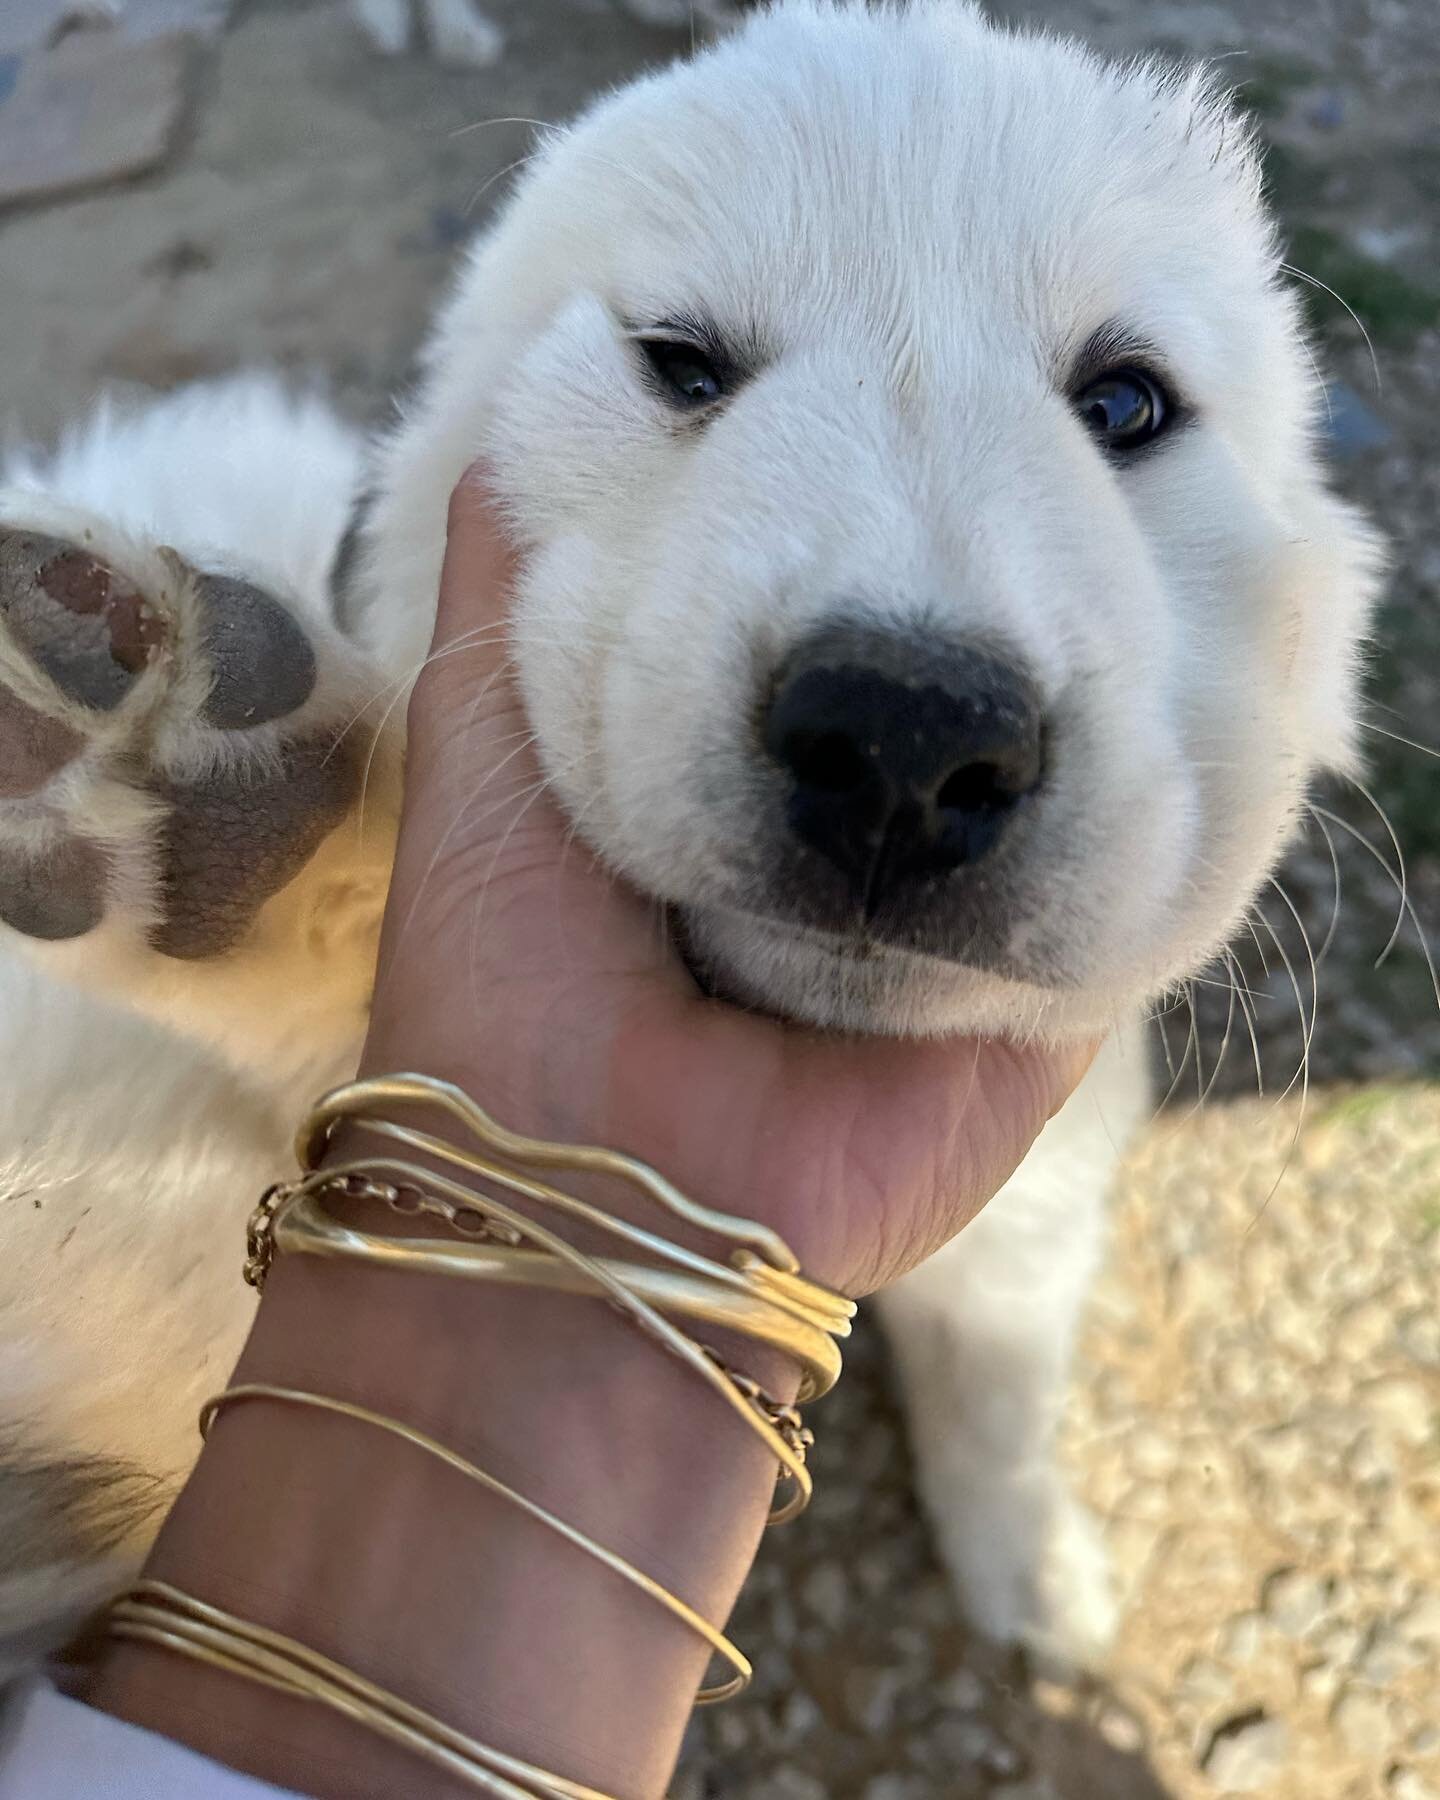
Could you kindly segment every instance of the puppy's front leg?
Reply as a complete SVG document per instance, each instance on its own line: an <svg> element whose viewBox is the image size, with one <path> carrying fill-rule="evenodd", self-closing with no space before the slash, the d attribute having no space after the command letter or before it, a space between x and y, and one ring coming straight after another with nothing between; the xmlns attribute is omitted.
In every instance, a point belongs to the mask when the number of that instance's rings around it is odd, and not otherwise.
<svg viewBox="0 0 1440 1800"><path fill-rule="evenodd" d="M954 1242L879 1300L907 1412L920 1492L941 1554L972 1624L997 1641L1018 1642L1065 1666L1089 1666L1103 1659L1117 1622L1106 1551L1094 1522L1070 1494L1056 1461L1055 1432L1067 1394L1079 1316L1102 1250L1105 1196L1119 1149L1149 1104L1145 1060L1138 1033L1106 1045L1091 1074L1046 1131L1010 1183Z"/></svg>
<svg viewBox="0 0 1440 1800"><path fill-rule="evenodd" d="M137 542L96 519L32 494L0 495L0 926L61 977L114 996L223 1048L234 1059L285 1081L342 1068L359 1035L390 862L399 745L373 742L379 679L338 635L232 571L195 568L169 550Z"/></svg>

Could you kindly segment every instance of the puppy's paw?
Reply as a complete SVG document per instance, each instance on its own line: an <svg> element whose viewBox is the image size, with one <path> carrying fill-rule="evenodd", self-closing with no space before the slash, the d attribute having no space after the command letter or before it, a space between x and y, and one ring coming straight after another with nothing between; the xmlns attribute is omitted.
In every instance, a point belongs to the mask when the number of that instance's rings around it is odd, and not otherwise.
<svg viewBox="0 0 1440 1800"><path fill-rule="evenodd" d="M356 746L339 738L346 653L327 644L327 657L280 599L237 577L193 569L172 552L135 545L97 525L48 519L44 530L25 523L0 524L0 921L28 938L53 941L85 935L105 921L131 928L159 953L178 958L215 957L239 943L261 905L295 876L349 808L358 785Z"/></svg>
<svg viewBox="0 0 1440 1800"><path fill-rule="evenodd" d="M1086 1508L1064 1492L1057 1498L1039 1571L1034 1616L1023 1623L1017 1635L1038 1662L1063 1672L1100 1669L1113 1646L1121 1616L1109 1554L1098 1522Z"/></svg>
<svg viewBox="0 0 1440 1800"><path fill-rule="evenodd" d="M1093 1517L1048 1477L990 1491L950 1495L943 1516L936 1516L939 1547L969 1621L990 1640L1023 1647L1039 1665L1058 1675L1097 1669L1104 1663L1115 1636L1119 1613L1112 1586L1108 1552Z"/></svg>

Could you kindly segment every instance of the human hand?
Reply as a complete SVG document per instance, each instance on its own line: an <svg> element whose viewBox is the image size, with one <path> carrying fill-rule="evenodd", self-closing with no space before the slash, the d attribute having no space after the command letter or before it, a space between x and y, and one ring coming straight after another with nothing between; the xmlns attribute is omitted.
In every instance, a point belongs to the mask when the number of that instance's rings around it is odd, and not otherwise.
<svg viewBox="0 0 1440 1800"><path fill-rule="evenodd" d="M921 1041L841 1038L745 1012L702 996L664 931L655 907L618 883L575 837L547 789L507 652L507 616L517 566L479 476L471 474L455 492L433 650L411 702L405 807L365 1064L372 1071L412 1068L455 1081L508 1127L535 1135L622 1149L651 1163L697 1201L771 1225L792 1245L807 1273L857 1296L893 1280L949 1240L998 1189L1089 1065L1092 1044L1057 1051L973 1038Z"/></svg>

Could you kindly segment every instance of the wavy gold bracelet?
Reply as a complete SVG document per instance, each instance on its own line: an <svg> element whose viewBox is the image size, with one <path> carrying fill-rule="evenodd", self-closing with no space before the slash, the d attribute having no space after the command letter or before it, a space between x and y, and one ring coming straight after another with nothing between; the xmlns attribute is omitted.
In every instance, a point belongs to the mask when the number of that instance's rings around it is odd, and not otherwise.
<svg viewBox="0 0 1440 1800"><path fill-rule="evenodd" d="M258 1287L279 1252L298 1252L369 1261L396 1268L602 1296L702 1379L766 1445L791 1483L791 1493L771 1511L772 1524L798 1516L810 1498L806 1435L766 1406L702 1345L677 1328L666 1314L699 1319L793 1355L802 1367L801 1401L829 1391L840 1371L837 1338L848 1336L855 1308L849 1299L803 1277L789 1247L769 1229L697 1205L647 1165L614 1151L551 1144L509 1133L453 1085L422 1076L397 1075L349 1084L322 1098L297 1135L297 1153L307 1172L300 1181L271 1190L251 1219L246 1277ZM618 1177L691 1227L729 1240L734 1248L723 1263L629 1223L513 1165L520 1162ZM467 1240L450 1244L384 1237L341 1224L320 1202L335 1193L384 1198L399 1210L440 1216ZM649 1263L589 1257L553 1229L498 1199L498 1187L646 1252ZM390 1155L324 1163L336 1128L346 1121L431 1159L427 1166ZM376 1108L395 1104L436 1108L480 1144L477 1151L376 1114ZM447 1167L486 1185L480 1193L433 1166Z"/></svg>

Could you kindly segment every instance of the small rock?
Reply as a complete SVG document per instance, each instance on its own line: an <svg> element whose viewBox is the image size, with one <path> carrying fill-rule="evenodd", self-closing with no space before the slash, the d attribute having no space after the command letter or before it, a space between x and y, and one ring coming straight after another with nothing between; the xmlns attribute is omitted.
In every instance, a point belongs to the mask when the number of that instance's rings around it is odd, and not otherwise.
<svg viewBox="0 0 1440 1800"><path fill-rule="evenodd" d="M1407 1314L1400 1322L1397 1334L1401 1347L1413 1361L1432 1368L1440 1367L1440 1313L1421 1309Z"/></svg>
<svg viewBox="0 0 1440 1800"><path fill-rule="evenodd" d="M1331 1337L1332 1349L1348 1363L1362 1362L1374 1355L1388 1339L1393 1328L1391 1307L1381 1300L1369 1299L1347 1309L1335 1324Z"/></svg>
<svg viewBox="0 0 1440 1800"><path fill-rule="evenodd" d="M1252 1434L1246 1441L1246 1452L1253 1462L1266 1474L1279 1481L1288 1481L1304 1467L1311 1454L1311 1447L1304 1431L1299 1426L1284 1426Z"/></svg>
<svg viewBox="0 0 1440 1800"><path fill-rule="evenodd" d="M1332 1624L1317 1634L1314 1643L1315 1651L1323 1664L1336 1669L1346 1667L1357 1653L1361 1639L1361 1633L1355 1626L1342 1622Z"/></svg>
<svg viewBox="0 0 1440 1800"><path fill-rule="evenodd" d="M1335 1666L1323 1662L1310 1665L1300 1672L1297 1684L1300 1694L1307 1699L1323 1702L1332 1699L1340 1686L1343 1672Z"/></svg>
<svg viewBox="0 0 1440 1800"><path fill-rule="evenodd" d="M820 1621L833 1630L839 1628L847 1614L849 1603L848 1583L841 1568L835 1564L820 1564L810 1570L801 1584L800 1595L802 1602Z"/></svg>
<svg viewBox="0 0 1440 1800"><path fill-rule="evenodd" d="M990 1800L1061 1800L1058 1792L1044 1776L1035 1776L1022 1782L1005 1784L991 1789Z"/></svg>
<svg viewBox="0 0 1440 1800"><path fill-rule="evenodd" d="M1440 1650L1440 1592L1430 1590L1416 1597L1396 1619L1396 1628L1409 1642Z"/></svg>
<svg viewBox="0 0 1440 1800"><path fill-rule="evenodd" d="M953 1718L942 1719L931 1735L931 1741L951 1769L981 1770L1000 1779L1014 1778L1023 1772L1023 1762L1016 1750L988 1724L977 1718Z"/></svg>
<svg viewBox="0 0 1440 1800"><path fill-rule="evenodd" d="M771 1791L778 1800L828 1800L822 1783L814 1777L793 1767L781 1766L770 1775Z"/></svg>
<svg viewBox="0 0 1440 1800"><path fill-rule="evenodd" d="M107 34L88 34L21 59L13 87L0 105L0 203L39 200L85 187L119 181L151 170L165 159L178 132L185 104L190 57L188 39L173 36L137 43L111 43Z"/></svg>
<svg viewBox="0 0 1440 1800"><path fill-rule="evenodd" d="M1346 1470L1353 1481L1365 1486L1387 1486L1393 1484L1399 1473L1399 1465L1393 1442L1382 1438L1374 1431L1366 1429L1352 1446L1345 1459Z"/></svg>
<svg viewBox="0 0 1440 1800"><path fill-rule="evenodd" d="M1343 123L1345 115L1345 101L1342 93L1334 89L1327 89L1318 94L1305 109L1304 116L1307 122L1317 129L1327 131L1337 130Z"/></svg>
<svg viewBox="0 0 1440 1800"><path fill-rule="evenodd" d="M1436 1428L1437 1406L1424 1384L1416 1379L1396 1376L1376 1380L1362 1387L1357 1398L1359 1404L1381 1430L1385 1430L1407 1446L1419 1448L1430 1442Z"/></svg>
<svg viewBox="0 0 1440 1800"><path fill-rule="evenodd" d="M719 1749L731 1755L737 1754L749 1748L753 1726L741 1711L720 1711L709 1723Z"/></svg>
<svg viewBox="0 0 1440 1800"><path fill-rule="evenodd" d="M1373 1628L1356 1664L1356 1674L1378 1687L1386 1687L1420 1664L1424 1659L1416 1645L1392 1625L1378 1624Z"/></svg>
<svg viewBox="0 0 1440 1800"><path fill-rule="evenodd" d="M1131 1433L1125 1445L1126 1458L1135 1474L1145 1479L1163 1479L1174 1470L1179 1455L1174 1443L1161 1432L1148 1428L1141 1428Z"/></svg>
<svg viewBox="0 0 1440 1800"><path fill-rule="evenodd" d="M1264 1614L1275 1629L1291 1639L1302 1637L1321 1623L1327 1615L1330 1599L1325 1582L1300 1570L1290 1569L1273 1574L1265 1584L1262 1599Z"/></svg>
<svg viewBox="0 0 1440 1800"><path fill-rule="evenodd" d="M1396 1768L1390 1771L1387 1781L1387 1794L1395 1800L1440 1800L1440 1791L1413 1770Z"/></svg>
<svg viewBox="0 0 1440 1800"><path fill-rule="evenodd" d="M1329 1333L1323 1311L1305 1305L1284 1293L1274 1296L1263 1312L1263 1325L1274 1344L1307 1362L1314 1363L1323 1361L1329 1347Z"/></svg>
<svg viewBox="0 0 1440 1800"><path fill-rule="evenodd" d="M1113 1704L1105 1707L1096 1720L1096 1728L1101 1738L1112 1748L1126 1755L1134 1755L1140 1752L1145 1743L1145 1732L1140 1720L1126 1708Z"/></svg>
<svg viewBox="0 0 1440 1800"><path fill-rule="evenodd" d="M1208 1657L1196 1656L1187 1661L1180 1672L1176 1688L1176 1698L1195 1707L1208 1707L1226 1701L1233 1692L1234 1678L1230 1671Z"/></svg>
<svg viewBox="0 0 1440 1800"><path fill-rule="evenodd" d="M847 1715L861 1731L873 1738L887 1732L892 1725L897 1697L904 1684L904 1674L897 1669L856 1667L846 1674L844 1686Z"/></svg>
<svg viewBox="0 0 1440 1800"><path fill-rule="evenodd" d="M1262 1615L1255 1611L1236 1616L1228 1622L1219 1635L1217 1647L1220 1655L1230 1662L1243 1666L1253 1662L1262 1647L1265 1625Z"/></svg>
<svg viewBox="0 0 1440 1800"><path fill-rule="evenodd" d="M1276 1777L1289 1754L1289 1732L1283 1721L1266 1717L1263 1713L1253 1712L1227 1721L1215 1731L1201 1762L1203 1772L1220 1789L1235 1793L1251 1793L1262 1789Z"/></svg>
<svg viewBox="0 0 1440 1800"><path fill-rule="evenodd" d="M980 1678L971 1670L962 1666L936 1684L935 1695L940 1706L963 1712L979 1711L986 1702L986 1688Z"/></svg>
<svg viewBox="0 0 1440 1800"><path fill-rule="evenodd" d="M863 1800L928 1800L932 1791L929 1781L917 1776L896 1774L884 1774L871 1778L863 1790Z"/></svg>
<svg viewBox="0 0 1440 1800"><path fill-rule="evenodd" d="M787 1696L782 1707L780 1717L781 1730L787 1740L794 1743L808 1736L824 1724L824 1715L822 1710L813 1698L801 1688L795 1688Z"/></svg>
<svg viewBox="0 0 1440 1800"><path fill-rule="evenodd" d="M1413 1735L1408 1744L1408 1750L1414 1756L1424 1758L1440 1754L1440 1725L1428 1725L1423 1727Z"/></svg>
<svg viewBox="0 0 1440 1800"><path fill-rule="evenodd" d="M1378 1759L1390 1750L1394 1730L1390 1709L1383 1696L1366 1689L1347 1685L1331 1710L1331 1722L1345 1747L1354 1754Z"/></svg>

